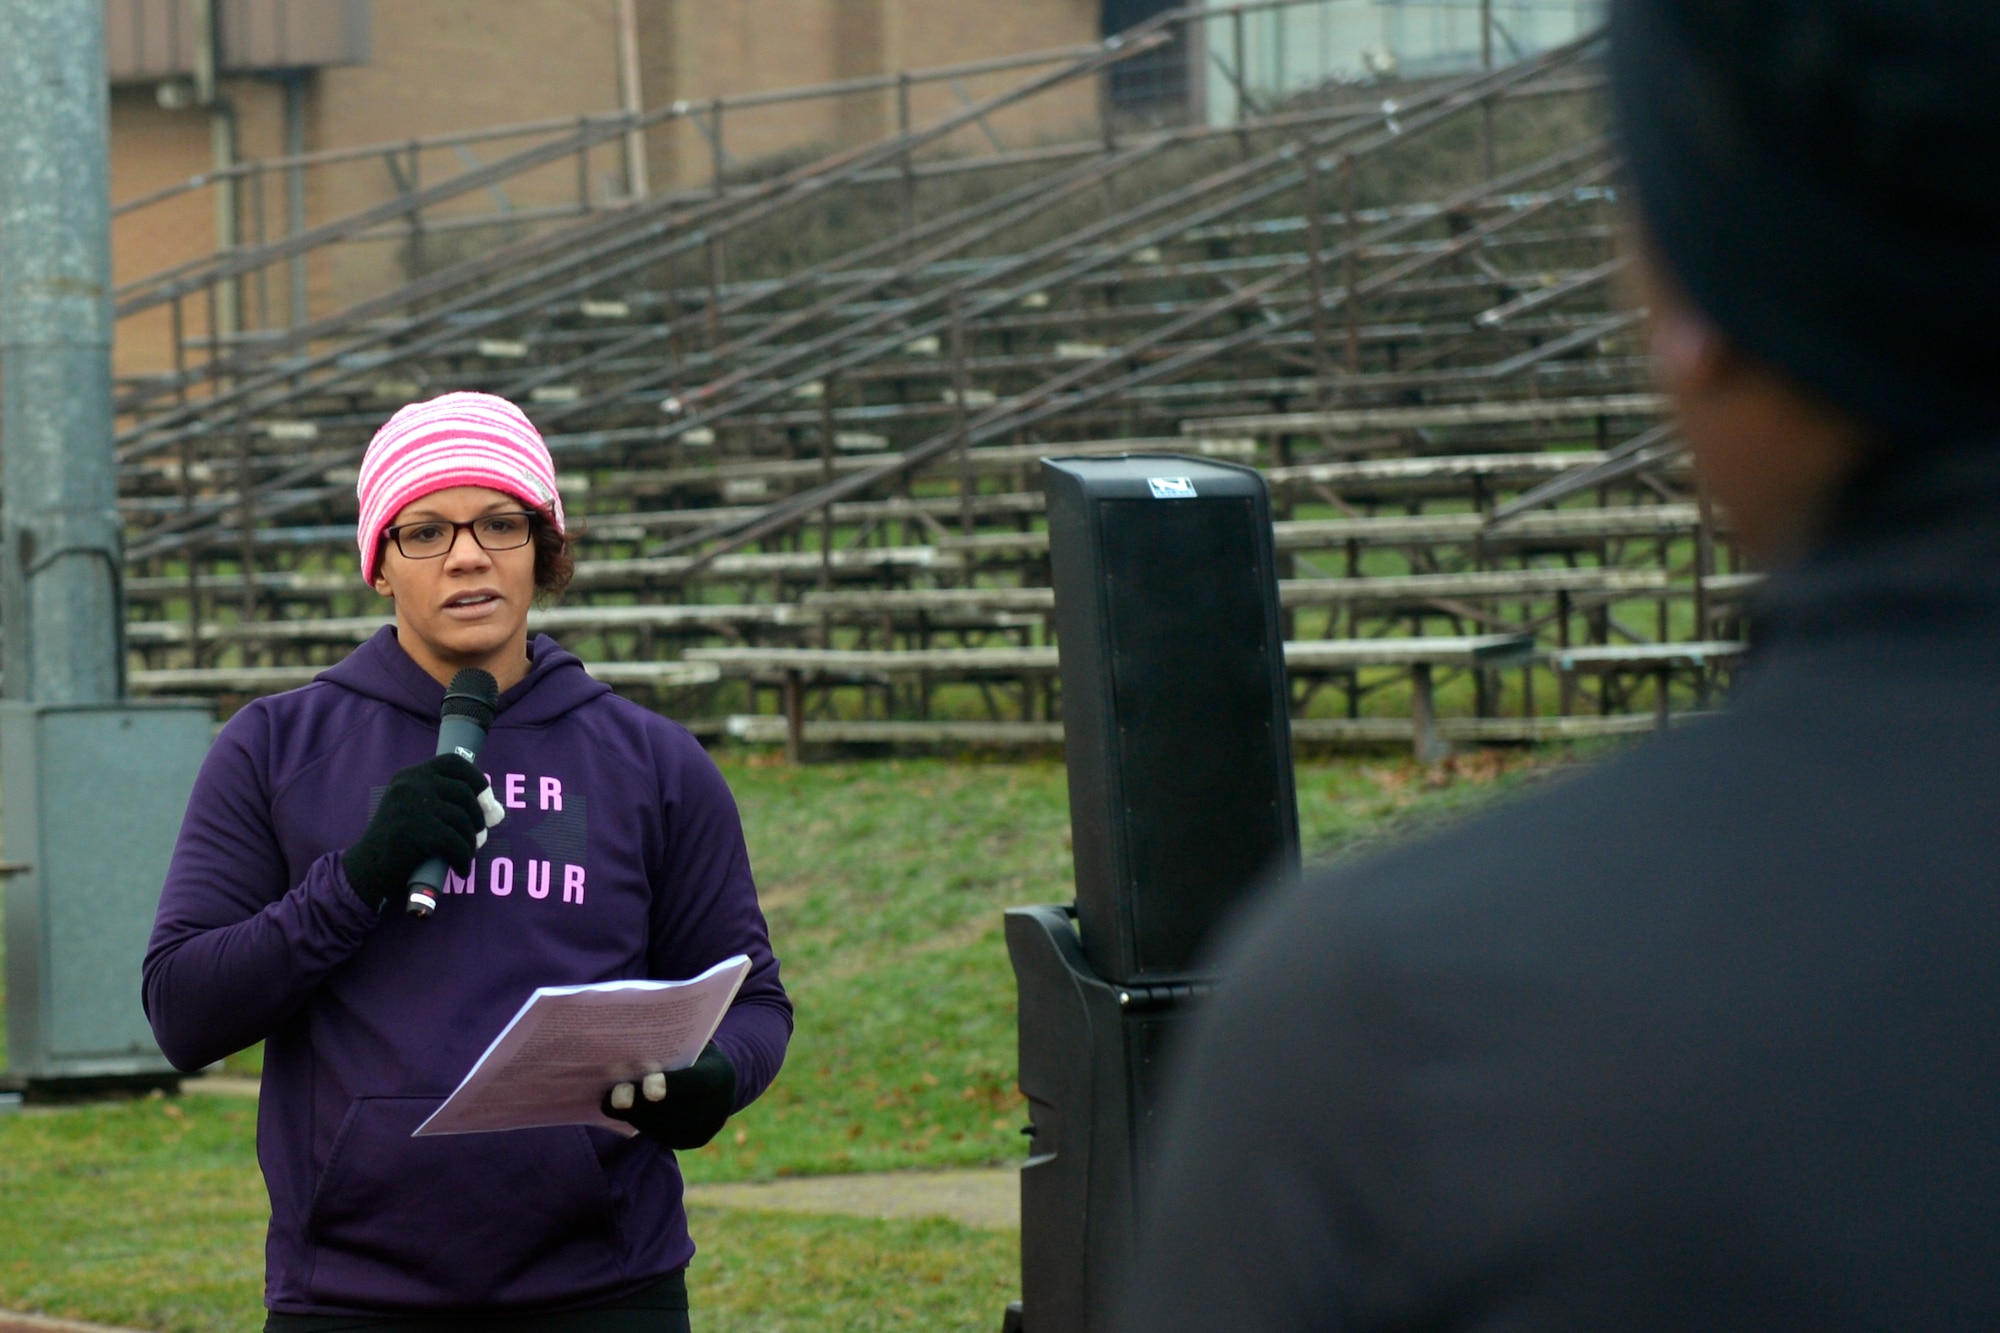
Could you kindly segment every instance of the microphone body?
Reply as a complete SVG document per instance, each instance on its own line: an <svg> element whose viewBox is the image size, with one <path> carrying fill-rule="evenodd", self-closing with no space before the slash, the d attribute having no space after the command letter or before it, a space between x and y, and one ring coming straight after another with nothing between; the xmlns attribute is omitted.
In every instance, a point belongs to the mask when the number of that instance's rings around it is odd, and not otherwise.
<svg viewBox="0 0 2000 1333"><path fill-rule="evenodd" d="M443 701L436 755L456 753L475 765L497 708L498 684L490 673L470 668L456 673ZM443 857L433 857L420 864L408 879L407 912L425 918L434 912L449 868Z"/></svg>

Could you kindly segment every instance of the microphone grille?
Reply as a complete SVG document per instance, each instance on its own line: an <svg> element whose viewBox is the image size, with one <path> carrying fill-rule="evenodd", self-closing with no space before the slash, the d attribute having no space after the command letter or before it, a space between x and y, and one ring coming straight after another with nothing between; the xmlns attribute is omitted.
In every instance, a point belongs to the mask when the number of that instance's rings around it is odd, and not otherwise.
<svg viewBox="0 0 2000 1333"><path fill-rule="evenodd" d="M469 668L456 672L447 690L441 709L442 717L463 716L472 718L483 727L490 725L497 710L499 692L496 679L484 670Z"/></svg>

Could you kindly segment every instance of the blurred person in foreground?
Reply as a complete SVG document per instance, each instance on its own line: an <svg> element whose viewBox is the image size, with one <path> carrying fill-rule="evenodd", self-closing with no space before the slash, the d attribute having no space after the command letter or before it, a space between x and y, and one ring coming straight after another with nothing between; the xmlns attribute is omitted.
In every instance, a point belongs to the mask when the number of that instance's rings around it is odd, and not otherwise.
<svg viewBox="0 0 2000 1333"><path fill-rule="evenodd" d="M1613 0L1611 64L1655 359L1702 478L1772 580L1754 608L1755 654L1728 710L1444 836L1289 888L1261 906L1226 953L1227 986L1187 1052L1146 1238L1120 1314L1131 1333L1277 1329L2000 1328L2000 372L2000 5L1979 0Z"/></svg>

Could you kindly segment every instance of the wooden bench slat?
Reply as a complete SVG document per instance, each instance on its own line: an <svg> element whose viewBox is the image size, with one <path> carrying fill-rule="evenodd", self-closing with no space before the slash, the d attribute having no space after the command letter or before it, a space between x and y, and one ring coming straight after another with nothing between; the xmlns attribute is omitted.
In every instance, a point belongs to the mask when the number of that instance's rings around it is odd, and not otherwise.
<svg viewBox="0 0 2000 1333"><path fill-rule="evenodd" d="M1313 463L1264 469L1264 476L1273 489L1303 482L1336 486L1383 482L1424 480L1521 479L1554 476L1604 461L1605 454L1598 451L1580 451L1369 459Z"/></svg>
<svg viewBox="0 0 2000 1333"><path fill-rule="evenodd" d="M1312 579L1282 580L1279 585L1281 603L1293 607L1379 601L1394 602L1446 598L1476 600L1549 597L1561 593L1629 593L1635 595L1659 595L1670 587L1666 571L1656 569L1582 568L1361 577L1349 579Z"/></svg>
<svg viewBox="0 0 2000 1333"><path fill-rule="evenodd" d="M1356 542L1365 545L1428 545L1479 541L1492 546L1544 540L1575 540L1668 536L1695 530L1701 520L1698 505L1668 504L1534 511L1490 529L1483 515L1472 513L1423 515L1399 515L1278 521L1272 525L1278 550L1330 548ZM940 537L940 550L971 555L1046 552L1049 540L1045 531Z"/></svg>
<svg viewBox="0 0 2000 1333"><path fill-rule="evenodd" d="M1556 670L1595 672L1682 666L1700 667L1741 657L1748 649L1748 644L1737 641L1701 641L1678 643L1597 645L1554 650L1546 655Z"/></svg>
<svg viewBox="0 0 2000 1333"><path fill-rule="evenodd" d="M1033 465L1046 456L1101 456L1128 453L1178 453L1241 459L1254 456L1257 442L1249 439L1190 439L1178 437L1162 437L975 447L966 452L973 471L984 474ZM718 489L732 481L816 481L822 476L822 463L816 458L804 459L770 459L696 467L610 470L595 483L599 489L632 494L674 489ZM902 458L898 451L841 455L832 460L836 475L862 471ZM957 474L958 456L950 454L924 467L920 473Z"/></svg>
<svg viewBox="0 0 2000 1333"><path fill-rule="evenodd" d="M742 647L688 648L683 660L712 663L731 676L797 672L803 674L892 674L926 672L945 674L987 674L1055 671L1059 663L1055 647L886 650Z"/></svg>
<svg viewBox="0 0 2000 1333"><path fill-rule="evenodd" d="M1445 597L1462 599L1546 597L1558 593L1628 592L1637 595L1664 593L1671 586L1665 570L1585 567L1574 569L1539 569L1281 580L1279 586L1281 601L1288 606L1311 606L1354 602L1416 600ZM997 587L806 592L799 605L813 612L910 614L955 611L1047 612L1054 608L1053 590L1045 587Z"/></svg>
<svg viewBox="0 0 2000 1333"><path fill-rule="evenodd" d="M837 549L826 563L836 572L959 569L963 559L955 552L932 546L904 546ZM572 587L612 586L678 575L692 567L694 556L672 556L578 561ZM823 565L818 550L765 552L736 552L717 557L701 572L705 578L754 577L815 574Z"/></svg>
<svg viewBox="0 0 2000 1333"><path fill-rule="evenodd" d="M1057 648L1029 647L883 650L743 647L690 648L682 660L714 664L729 675L751 675L796 672L802 674L1003 673L1048 672L1059 668ZM1356 668L1369 666L1474 665L1526 659L1534 651L1531 637L1516 635L1470 635L1370 639L1289 641L1285 646L1287 666L1298 668Z"/></svg>
<svg viewBox="0 0 2000 1333"><path fill-rule="evenodd" d="M803 722L803 739L810 744L953 744L999 746L1045 746L1062 744L1065 735L1062 722L813 720ZM1438 718L1434 731L1443 740L1470 743L1529 743L1641 734L1657 729L1653 715L1578 715L1529 718ZM1311 718L1291 720L1293 742L1348 744L1409 744L1416 730L1408 718ZM787 740L787 718L778 714L730 715L722 729L729 737L752 743L781 744Z"/></svg>
<svg viewBox="0 0 2000 1333"><path fill-rule="evenodd" d="M129 673L128 686L134 693L151 694L236 692L267 693L296 688L308 684L328 667L307 665L267 667L177 668L136 670ZM681 661L619 663L584 663L585 668L593 677L611 684L681 687L713 683L721 678L721 672L713 665Z"/></svg>
<svg viewBox="0 0 2000 1333"><path fill-rule="evenodd" d="M1658 416L1668 409L1667 399L1661 394L1626 394L1595 397L1440 405L1400 408L1373 408L1206 418L1182 422L1182 433L1191 436L1228 435L1265 437L1283 434L1327 433L1332 434L1460 426L1511 424L1587 419L1602 416L1625 417Z"/></svg>

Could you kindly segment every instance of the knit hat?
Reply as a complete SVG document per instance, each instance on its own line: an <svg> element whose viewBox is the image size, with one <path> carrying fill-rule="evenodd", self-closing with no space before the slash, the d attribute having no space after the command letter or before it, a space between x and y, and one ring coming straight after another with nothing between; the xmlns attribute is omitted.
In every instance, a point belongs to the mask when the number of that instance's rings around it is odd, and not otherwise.
<svg viewBox="0 0 2000 1333"><path fill-rule="evenodd" d="M356 487L360 512L357 533L363 580L373 583L383 532L402 508L425 495L456 486L478 486L498 490L545 514L559 532L565 530L564 514L556 487L553 462L540 433L517 406L501 397L477 392L455 392L400 408L375 434L362 460Z"/></svg>

